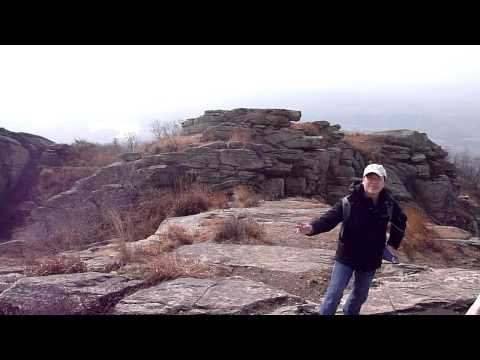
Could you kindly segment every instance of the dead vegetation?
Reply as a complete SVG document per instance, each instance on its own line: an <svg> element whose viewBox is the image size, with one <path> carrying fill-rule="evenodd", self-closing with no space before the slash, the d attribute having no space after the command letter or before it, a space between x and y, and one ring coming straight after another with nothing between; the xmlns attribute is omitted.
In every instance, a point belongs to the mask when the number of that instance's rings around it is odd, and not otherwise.
<svg viewBox="0 0 480 360"><path fill-rule="evenodd" d="M322 132L320 126L310 122L299 122L295 123L292 123L291 127L294 129L300 130L306 134L304 135L311 136L320 136Z"/></svg>
<svg viewBox="0 0 480 360"><path fill-rule="evenodd" d="M78 257L68 256L63 255L61 256L54 256L35 260L32 264L26 266L24 273L25 276L46 276L50 275L63 274L82 273L87 271L87 267L85 263Z"/></svg>
<svg viewBox="0 0 480 360"><path fill-rule="evenodd" d="M266 231L264 226L258 223L254 219L247 217L241 218L238 216L232 216L220 222L222 223L217 228L213 241L217 243L227 243L242 244L259 245L272 244L266 237Z"/></svg>
<svg viewBox="0 0 480 360"><path fill-rule="evenodd" d="M405 236L401 244L400 250L406 255L408 259L413 260L420 257L434 259L438 257L448 261L450 255L446 252L445 252L443 247L435 241L433 233L426 227L427 224L432 222L429 216L421 209L415 205L411 204L402 204L402 208L408 218Z"/></svg>
<svg viewBox="0 0 480 360"><path fill-rule="evenodd" d="M239 208L243 208L254 207L258 206L260 202L260 197L248 186L243 184L235 187L233 191L234 206Z"/></svg>
<svg viewBox="0 0 480 360"><path fill-rule="evenodd" d="M149 142L142 144L139 149L142 152L150 154L156 154L174 152L181 152L187 149L201 145L203 143L200 139L202 134L196 134L194 135L184 135L186 136L179 135L171 136L162 138Z"/></svg>
<svg viewBox="0 0 480 360"><path fill-rule="evenodd" d="M364 157L367 162L382 162L383 158L380 151L381 145L385 140L384 136L374 135L370 135L358 132L345 132L344 141L350 145L356 150Z"/></svg>
<svg viewBox="0 0 480 360"><path fill-rule="evenodd" d="M122 152L121 145L116 142L109 144L100 144L89 142L85 140L76 139L70 146L68 155L64 166L77 167L95 167L97 168L105 166L115 162L119 160L119 156Z"/></svg>
<svg viewBox="0 0 480 360"><path fill-rule="evenodd" d="M162 255L152 258L146 264L144 278L147 284L152 285L156 284L160 282L175 279L181 277L206 278L215 274L215 269L205 264L203 264L198 260L194 260L183 258L181 258L174 254L162 254Z"/></svg>
<svg viewBox="0 0 480 360"><path fill-rule="evenodd" d="M41 201L45 201L55 195L68 190L72 187L77 180L90 176L99 168L95 167L75 167L65 166L63 167L45 167L41 169L37 179L37 183L34 190L38 194Z"/></svg>

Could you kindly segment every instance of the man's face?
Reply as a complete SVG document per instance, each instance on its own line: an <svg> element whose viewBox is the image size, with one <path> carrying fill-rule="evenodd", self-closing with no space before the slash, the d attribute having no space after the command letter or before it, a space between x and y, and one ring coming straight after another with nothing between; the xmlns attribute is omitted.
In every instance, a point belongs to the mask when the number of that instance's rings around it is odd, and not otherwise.
<svg viewBox="0 0 480 360"><path fill-rule="evenodd" d="M385 184L383 176L380 176L374 173L369 173L363 177L363 185L365 192L369 195L377 196L383 189Z"/></svg>

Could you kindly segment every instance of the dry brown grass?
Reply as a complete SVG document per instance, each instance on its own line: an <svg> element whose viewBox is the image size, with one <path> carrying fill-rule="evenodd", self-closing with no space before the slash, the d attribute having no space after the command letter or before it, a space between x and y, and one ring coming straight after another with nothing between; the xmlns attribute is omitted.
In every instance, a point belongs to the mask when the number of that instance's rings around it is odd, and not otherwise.
<svg viewBox="0 0 480 360"><path fill-rule="evenodd" d="M379 143L381 143L383 139L382 137L369 135L357 132L346 132L344 137L344 141L346 142L359 152L367 161L380 162L384 159L382 157L380 154L380 147Z"/></svg>
<svg viewBox="0 0 480 360"><path fill-rule="evenodd" d="M175 183L174 190L176 194L173 206L170 211L170 216L185 216L197 214L215 208L224 208L228 207L228 199L225 193L214 192L210 191L206 185L202 184L196 184L191 180L185 178L181 178Z"/></svg>
<svg viewBox="0 0 480 360"><path fill-rule="evenodd" d="M235 187L233 191L234 206L241 208L254 207L258 206L260 202L260 198L251 188L246 185L242 184Z"/></svg>
<svg viewBox="0 0 480 360"><path fill-rule="evenodd" d="M240 218L237 216L231 216L223 221L218 227L213 241L219 243L252 244L250 245L261 244L272 244L266 237L266 231L263 225L259 224L252 218Z"/></svg>
<svg viewBox="0 0 480 360"><path fill-rule="evenodd" d="M39 195L42 200L47 200L52 196L70 189L77 180L90 176L99 168L95 167L76 167L64 166L66 167L46 168L42 168L38 176L38 179L35 188L35 190Z"/></svg>
<svg viewBox="0 0 480 360"><path fill-rule="evenodd" d="M80 258L71 256L55 256L47 258L38 259L33 262L33 264L26 266L24 273L25 276L45 276L59 274L66 274L87 272L87 266Z"/></svg>
<svg viewBox="0 0 480 360"><path fill-rule="evenodd" d="M191 189L191 190L184 192L178 194L175 200L173 207L171 211L171 215L175 217L179 216L183 216L194 215L208 210L210 206L209 197L208 193L200 189Z"/></svg>
<svg viewBox="0 0 480 360"><path fill-rule="evenodd" d="M119 146L117 146L110 144L99 144L93 143L83 140L75 140L70 149L71 153L65 165L77 167L103 167L119 160L119 156L122 151Z"/></svg>
<svg viewBox="0 0 480 360"><path fill-rule="evenodd" d="M427 229L426 224L431 223L431 218L423 210L412 204L403 204L402 208L408 218L405 236L401 244L400 250L410 259L414 259L417 255L421 255L424 257L435 257L434 253L448 257L448 254L444 253L441 246L435 242L433 233Z"/></svg>
<svg viewBox="0 0 480 360"><path fill-rule="evenodd" d="M107 218L111 221L113 229L115 233L116 237L112 239L117 246L118 256L118 261L122 264L126 264L132 261L134 257L133 251L128 247L127 243L135 240L135 233L134 228L133 221L129 215L125 216L123 220L118 212L110 208L107 212Z"/></svg>
<svg viewBox="0 0 480 360"><path fill-rule="evenodd" d="M152 259L146 265L146 269L144 277L146 283L150 285L156 284L160 282L175 279L181 277L206 278L215 273L214 269L202 263L198 260L192 260L184 258L181 258L174 254L164 254Z"/></svg>
<svg viewBox="0 0 480 360"><path fill-rule="evenodd" d="M321 132L320 127L312 123L308 122L300 122L296 123L292 123L292 128L303 131L305 135L312 136L317 136L321 135Z"/></svg>
<svg viewBox="0 0 480 360"><path fill-rule="evenodd" d="M147 143L141 145L140 150L142 152L152 154L156 154L174 152L181 152L189 148L198 146L202 144L201 138L201 134L195 134L187 136L176 135L163 137L155 140L155 141Z"/></svg>
<svg viewBox="0 0 480 360"><path fill-rule="evenodd" d="M185 245L190 245L194 243L196 235L196 233L193 233L186 230L181 226L173 224L168 227L166 232L160 235L160 250L163 252L170 252L179 247Z"/></svg>

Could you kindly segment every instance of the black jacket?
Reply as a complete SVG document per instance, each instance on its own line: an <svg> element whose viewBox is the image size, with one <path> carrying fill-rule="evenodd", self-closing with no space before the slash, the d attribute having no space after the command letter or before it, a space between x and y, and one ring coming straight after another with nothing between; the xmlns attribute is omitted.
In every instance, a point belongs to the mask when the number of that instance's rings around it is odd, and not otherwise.
<svg viewBox="0 0 480 360"><path fill-rule="evenodd" d="M336 260L349 266L356 270L367 271L378 269L381 265L383 252L386 242L386 233L388 222L387 201L393 207L390 234L387 244L398 249L405 232L407 218L391 195L384 189L379 195L376 207L371 199L366 197L362 183L358 183L353 185L353 191L348 197L351 207L350 214L344 227L343 234L339 239L336 254ZM342 204L340 200L325 214L311 223L313 229L309 236L332 230L335 226L343 220Z"/></svg>

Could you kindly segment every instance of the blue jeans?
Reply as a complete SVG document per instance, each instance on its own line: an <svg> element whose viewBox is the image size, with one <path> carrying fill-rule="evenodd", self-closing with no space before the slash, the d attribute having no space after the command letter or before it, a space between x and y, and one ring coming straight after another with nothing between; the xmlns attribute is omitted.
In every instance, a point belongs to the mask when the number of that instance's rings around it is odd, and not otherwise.
<svg viewBox="0 0 480 360"><path fill-rule="evenodd" d="M343 308L344 315L358 315L363 304L367 299L370 286L376 271L355 271L350 267L337 261L335 261L332 271L331 280L329 285L325 294L324 300L319 310L319 315L334 315L341 300L345 289L353 273L355 274L353 288Z"/></svg>

